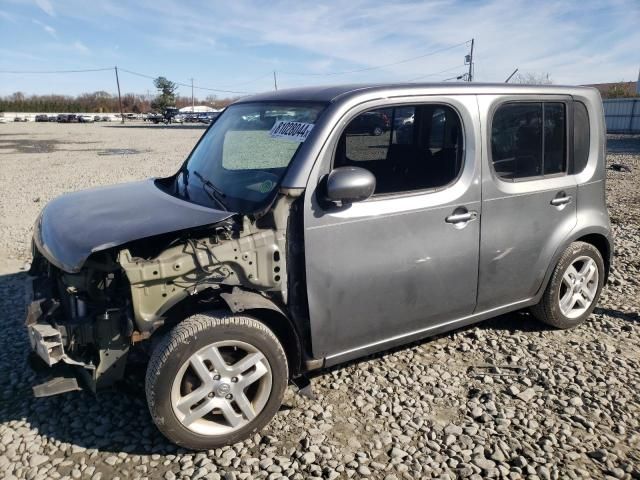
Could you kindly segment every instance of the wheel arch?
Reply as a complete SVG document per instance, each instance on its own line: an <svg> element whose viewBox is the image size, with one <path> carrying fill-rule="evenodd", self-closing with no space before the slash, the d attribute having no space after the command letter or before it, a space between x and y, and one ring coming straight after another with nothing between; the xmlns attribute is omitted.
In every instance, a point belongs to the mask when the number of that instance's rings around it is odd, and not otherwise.
<svg viewBox="0 0 640 480"><path fill-rule="evenodd" d="M303 349L300 332L286 311L272 300L257 292L234 287L232 291L220 295L232 312L250 315L261 321L271 329L283 346L289 365L290 376L295 377L302 372L302 353Z"/></svg>
<svg viewBox="0 0 640 480"><path fill-rule="evenodd" d="M155 347L168 332L176 326L196 314L215 314L223 311L247 315L259 320L271 329L281 343L287 357L290 377L295 377L302 373L303 347L301 333L284 308L260 293L235 287L231 291L219 294L217 301L210 304L199 303L200 299L190 296L180 301L170 309L166 321L159 325L144 339L149 351L153 351Z"/></svg>
<svg viewBox="0 0 640 480"><path fill-rule="evenodd" d="M580 241L591 244L598 249L603 259L605 266L605 275L604 282L606 285L607 282L611 265L612 246L608 239L604 235L597 233L591 233L573 240L576 241Z"/></svg>
<svg viewBox="0 0 640 480"><path fill-rule="evenodd" d="M592 245L597 248L601 255L605 266L605 271L604 284L607 282L611 265L613 252L613 242L610 230L600 226L576 230L570 235L556 251L549 265L545 274L544 280L535 296L535 304L539 301L543 294L551 278L553 272L563 252L574 242L581 241Z"/></svg>

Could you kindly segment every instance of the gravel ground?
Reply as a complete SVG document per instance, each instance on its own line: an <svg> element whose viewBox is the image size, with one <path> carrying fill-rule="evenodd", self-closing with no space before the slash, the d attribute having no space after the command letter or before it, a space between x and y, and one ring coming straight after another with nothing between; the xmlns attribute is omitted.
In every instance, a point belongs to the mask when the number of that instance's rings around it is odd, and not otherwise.
<svg viewBox="0 0 640 480"><path fill-rule="evenodd" d="M598 308L585 325L571 331L554 331L538 324L526 313L508 314L475 326L320 374L313 380L318 401L305 400L290 389L280 412L261 434L234 446L196 454L173 447L153 428L141 390L129 389L102 393L98 398L82 392L35 400L29 390L38 377L26 367L27 338L22 327L27 291L26 275L19 270L26 256L30 228L40 208L51 198L70 190L172 173L203 130L197 128L100 125L0 124L0 165L4 187L0 202L0 327L4 333L0 341L0 477L33 479L56 478L91 479L183 478L232 479L265 478L379 478L383 479L446 478L640 478L640 275L640 137L610 137L608 162L629 166L633 172L608 171L607 195L616 237L614 270Z"/></svg>

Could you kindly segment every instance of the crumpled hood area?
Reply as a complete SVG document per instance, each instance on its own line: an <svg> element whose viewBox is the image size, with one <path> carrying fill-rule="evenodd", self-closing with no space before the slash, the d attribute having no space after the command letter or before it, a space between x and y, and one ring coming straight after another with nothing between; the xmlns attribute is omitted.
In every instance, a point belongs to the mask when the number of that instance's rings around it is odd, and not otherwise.
<svg viewBox="0 0 640 480"><path fill-rule="evenodd" d="M154 179L80 191L63 195L53 200L46 205L36 223L34 231L34 240L39 250L51 263L70 273L79 271L90 254L132 241L167 233L218 223L232 216L234 212L227 212L202 206L179 199L164 192L156 186Z"/></svg>

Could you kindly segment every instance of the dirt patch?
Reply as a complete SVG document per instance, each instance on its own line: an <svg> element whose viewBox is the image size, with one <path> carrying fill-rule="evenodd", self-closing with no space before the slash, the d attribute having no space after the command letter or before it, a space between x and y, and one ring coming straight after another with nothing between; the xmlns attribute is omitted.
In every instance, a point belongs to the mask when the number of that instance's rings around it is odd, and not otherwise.
<svg viewBox="0 0 640 480"><path fill-rule="evenodd" d="M142 151L130 148L112 148L110 149L97 150L97 154L101 156L120 155L133 155L143 153Z"/></svg>
<svg viewBox="0 0 640 480"><path fill-rule="evenodd" d="M81 150L60 148L60 146L71 145L82 145L93 144L97 142L79 142L81 141L66 142L53 139L44 139L40 140L36 139L23 139L10 138L6 139L0 139L0 154L27 153L25 154L51 153L55 151L94 151L90 149Z"/></svg>
<svg viewBox="0 0 640 480"><path fill-rule="evenodd" d="M11 150L9 151L2 151L1 153L50 153L56 150L56 146L61 142L49 139L47 140L19 139L0 139L0 150Z"/></svg>

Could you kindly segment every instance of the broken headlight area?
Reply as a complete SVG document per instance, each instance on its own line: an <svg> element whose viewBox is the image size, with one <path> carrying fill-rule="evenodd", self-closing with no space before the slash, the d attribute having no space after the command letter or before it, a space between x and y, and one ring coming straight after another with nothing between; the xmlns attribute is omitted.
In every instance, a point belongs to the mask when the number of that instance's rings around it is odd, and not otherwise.
<svg viewBox="0 0 640 480"><path fill-rule="evenodd" d="M69 274L61 271L37 255L34 260L30 273L35 276L33 283L33 302L28 306L26 324L33 353L39 362L62 373L63 381L59 377L42 385L33 387L37 397L79 389L78 381L91 391L110 386L123 376L133 328L128 297L120 295L128 286L117 265L105 255L98 261L93 261L77 274Z"/></svg>

